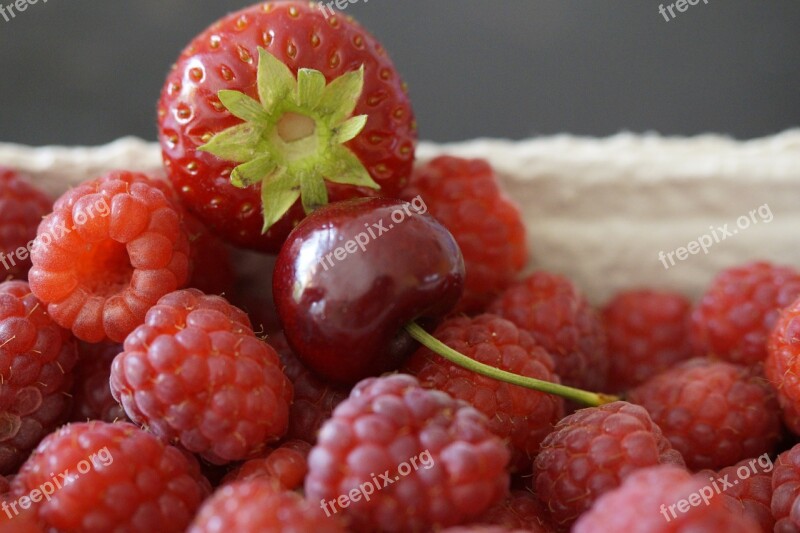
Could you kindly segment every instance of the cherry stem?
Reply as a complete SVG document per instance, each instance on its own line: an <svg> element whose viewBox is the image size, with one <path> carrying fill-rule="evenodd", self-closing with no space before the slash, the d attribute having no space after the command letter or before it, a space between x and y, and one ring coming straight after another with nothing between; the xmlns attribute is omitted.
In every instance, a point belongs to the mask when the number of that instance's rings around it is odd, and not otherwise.
<svg viewBox="0 0 800 533"><path fill-rule="evenodd" d="M464 355L453 349L434 337L415 322L410 322L404 327L410 336L435 353L455 364L470 371L501 381L546 393L555 395L590 406L598 406L620 400L617 396L591 392L529 377L522 376L481 363Z"/></svg>

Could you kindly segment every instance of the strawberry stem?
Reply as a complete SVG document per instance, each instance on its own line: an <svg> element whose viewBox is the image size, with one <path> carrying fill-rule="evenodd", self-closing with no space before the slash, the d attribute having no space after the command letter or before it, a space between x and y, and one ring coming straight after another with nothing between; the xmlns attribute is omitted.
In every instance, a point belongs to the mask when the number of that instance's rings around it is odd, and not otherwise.
<svg viewBox="0 0 800 533"><path fill-rule="evenodd" d="M620 400L617 396L591 392L529 377L517 375L476 361L458 352L434 337L415 322L410 322L404 327L410 336L435 353L455 364L472 372L504 382L555 395L590 406L598 406Z"/></svg>

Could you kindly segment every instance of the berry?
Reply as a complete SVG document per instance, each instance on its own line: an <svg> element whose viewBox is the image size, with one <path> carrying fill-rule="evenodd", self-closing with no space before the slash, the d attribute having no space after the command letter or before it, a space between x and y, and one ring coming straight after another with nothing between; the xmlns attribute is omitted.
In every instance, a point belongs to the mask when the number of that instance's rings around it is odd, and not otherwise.
<svg viewBox="0 0 800 533"><path fill-rule="evenodd" d="M502 526L486 525L482 525L478 525L456 526L441 530L441 533L532 533L530 532L539 533L540 530L534 529L512 529Z"/></svg>
<svg viewBox="0 0 800 533"><path fill-rule="evenodd" d="M506 383L474 373L448 361L423 346L416 352L405 366L404 371L416 376L425 387L442 390L455 398L466 401L486 415L490 422L490 429L499 436L509 441L512 453L512 471L528 470L541 442L564 415L563 401L560 397ZM494 315L485 314L474 318L454 317L441 324L434 333L435 337L460 353L485 364L517 374L558 383L552 358L529 334L520 330L512 323Z"/></svg>
<svg viewBox="0 0 800 533"><path fill-rule="evenodd" d="M326 515L343 514L350 519L354 531L427 531L468 522L505 497L508 491L509 476L505 469L510 457L504 442L490 432L487 419L475 409L441 391L424 389L412 375L396 374L385 377L366 379L355 386L349 398L339 405L320 431L318 442L309 456L309 472L305 484L306 497L311 501L319 502Z"/></svg>
<svg viewBox="0 0 800 533"><path fill-rule="evenodd" d="M573 533L594 533L606 531L615 531L631 533L715 533L734 530L738 533L758 533L762 530L748 517L731 514L720 499L712 497L706 501L702 499L703 491L709 491L709 486L702 477L692 475L683 469L670 465L663 465L643 469L633 473L625 479L620 487L601 496L588 512L581 516L573 529Z"/></svg>
<svg viewBox="0 0 800 533"><path fill-rule="evenodd" d="M645 289L628 291L617 294L603 309L602 315L608 342L608 357L610 365L608 382L610 390L623 391L637 385L680 361L688 359L693 355L689 332L691 305L688 299L679 294Z"/></svg>
<svg viewBox="0 0 800 533"><path fill-rule="evenodd" d="M766 358L768 336L776 322L780 311L800 295L800 274L794 268L777 266L764 262L755 262L728 269L717 275L695 309L692 314L692 336L697 353L714 356L740 364L751 365L763 362Z"/></svg>
<svg viewBox="0 0 800 533"><path fill-rule="evenodd" d="M480 312L504 289L513 282L514 278L524 266L528 256L525 229L519 208L506 196L491 166L485 160L441 156L416 169L408 185L401 194L401 198L410 201L421 197L429 213L442 223L453 235L463 254L466 274L464 295L453 312Z"/></svg>
<svg viewBox="0 0 800 533"><path fill-rule="evenodd" d="M289 415L289 427L286 434L286 439L299 439L312 444L316 443L317 434L321 426L331 415L335 407L348 397L349 390L329 385L320 379L305 366L290 349L282 332L269 335L270 344L276 349L284 366L283 371L293 384L294 396Z"/></svg>
<svg viewBox="0 0 800 533"><path fill-rule="evenodd" d="M789 429L795 434L800 434L800 376L800 361L798 357L800 353L800 298L799 298L780 313L779 318L769 337L768 348L768 355L764 368L765 375L777 392L778 399L781 409L783 419Z"/></svg>
<svg viewBox="0 0 800 533"><path fill-rule="evenodd" d="M36 230L43 217L50 212L53 202L46 194L32 185L20 174L6 167L0 167L0 266L0 282L10 278L26 280L31 264L28 245L36 236Z"/></svg>
<svg viewBox="0 0 800 533"><path fill-rule="evenodd" d="M800 530L800 443L778 456L775 462L775 467L772 473L772 492L771 507L772 515L775 521L774 531L779 533L788 532L794 532Z"/></svg>
<svg viewBox="0 0 800 533"><path fill-rule="evenodd" d="M697 477L707 479L722 500L729 512L742 516L747 516L760 525L762 531L772 532L775 522L771 511L772 491L772 479L773 463L766 454L757 458L745 459L735 465L724 468L718 472L707 470L700 471Z"/></svg>
<svg viewBox="0 0 800 533"><path fill-rule="evenodd" d="M183 532L210 489L208 482L201 476L196 461L176 448L163 443L154 436L128 423L109 424L98 420L64 426L44 439L24 465L13 482L24 493L52 491L49 496L38 503L38 515L51 527L62 531L100 532L119 531L142 532Z"/></svg>
<svg viewBox="0 0 800 533"><path fill-rule="evenodd" d="M307 532L322 533L345 533L345 528L336 517L326 517L312 504L303 500L298 494L283 489L272 480L262 478L239 481L222 486L203 505L189 528L187 533L303 533Z"/></svg>
<svg viewBox="0 0 800 533"><path fill-rule="evenodd" d="M619 486L623 479L636 469L662 464L685 465L680 453L673 448L643 407L620 401L610 404L579 410L561 420L543 443L534 464L535 492L549 509L553 519L559 526L567 527L602 495Z"/></svg>
<svg viewBox="0 0 800 533"><path fill-rule="evenodd" d="M490 524L504 527L510 530L524 530L530 533L548 533L553 530L549 522L549 516L541 501L531 492L527 490L514 490L509 497L495 505L480 517L477 522L484 524Z"/></svg>
<svg viewBox="0 0 800 533"><path fill-rule="evenodd" d="M606 340L599 316L571 281L562 276L545 272L536 272L505 290L489 307L487 311L507 319L532 335L535 341L545 348L554 359L557 373L565 385L593 391L605 391L609 364L606 354Z"/></svg>
<svg viewBox="0 0 800 533"><path fill-rule="evenodd" d="M71 420L77 422L92 420L101 420L107 422L114 422L120 420L126 421L127 417L122 407L114 398L111 392L109 381L113 359L123 351L122 345L113 343L105 343L95 344L79 343L79 349L80 359L75 370L75 382L72 393L73 401Z"/></svg>
<svg viewBox="0 0 800 533"><path fill-rule="evenodd" d="M417 212L412 204L389 198L367 198L335 203L320 208L300 223L287 240L278 257L273 278L273 294L279 317L288 343L303 363L325 380L343 385L350 385L363 378L397 368L415 348L413 340L402 328L415 319L428 323L446 314L459 299L463 288L464 266L458 247L450 233L431 216ZM414 249L416 253L399 253Z"/></svg>
<svg viewBox="0 0 800 533"><path fill-rule="evenodd" d="M181 54L166 81L159 105L159 130L165 165L170 178L186 204L215 232L238 245L275 253L294 225L312 209L327 202L328 192L333 199L377 194L372 189L379 187L382 195L396 197L411 172L416 142L416 125L405 86L380 43L349 17L329 16L314 3L295 1L261 3L224 17L196 37Z"/></svg>
<svg viewBox="0 0 800 533"><path fill-rule="evenodd" d="M66 420L71 406L69 394L78 357L75 340L71 334L53 322L42 304L31 292L25 281L8 281L0 284L0 474L11 474L25 459L42 438Z"/></svg>
<svg viewBox="0 0 800 533"><path fill-rule="evenodd" d="M218 464L254 457L285 433L288 422L288 411L292 396L292 386L281 370L278 356L270 346L255 336L245 313L218 296L207 296L194 288L164 295L147 313L144 323L130 334L124 344L124 351L114 360L111 371L111 391L133 422L144 425L167 442L179 441L188 451L200 454L211 463Z"/></svg>
<svg viewBox="0 0 800 533"><path fill-rule="evenodd" d="M307 458L312 446L307 441L293 440L284 443L276 449L266 451L262 457L248 460L227 474L221 482L226 483L249 480L261 477L267 477L277 480L281 487L287 490L294 490L302 487L308 469Z"/></svg>
<svg viewBox="0 0 800 533"><path fill-rule="evenodd" d="M181 210L172 201L166 185L145 175L127 172L111 172L97 179L85 182L61 196L56 202L51 213L41 222L31 256L33 263L29 276L32 291L44 303L56 323L72 331L79 339L94 343L106 340L122 342L128 334L143 321L145 313L159 298L183 285L187 281L189 266L189 247L187 235L182 225Z"/></svg>
<svg viewBox="0 0 800 533"><path fill-rule="evenodd" d="M693 470L722 468L741 460L773 451L781 436L781 422L774 390L751 368L725 362L696 357L652 378L628 393L628 399L646 408L652 418L677 450L681 452L688 467Z"/></svg>

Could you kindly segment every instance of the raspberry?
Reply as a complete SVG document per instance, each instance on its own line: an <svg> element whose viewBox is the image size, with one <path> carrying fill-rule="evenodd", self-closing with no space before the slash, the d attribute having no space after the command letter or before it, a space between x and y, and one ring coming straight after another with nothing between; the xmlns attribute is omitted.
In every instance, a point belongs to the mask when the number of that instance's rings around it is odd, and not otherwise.
<svg viewBox="0 0 800 533"><path fill-rule="evenodd" d="M491 166L484 160L441 156L415 170L408 185L401 193L401 198L410 202L420 196L426 209L453 234L463 254L466 270L464 295L453 312L480 312L498 294L509 285L524 266L528 256L525 229L519 208L506 196Z"/></svg>
<svg viewBox="0 0 800 533"><path fill-rule="evenodd" d="M294 396L289 415L289 427L286 435L286 439L296 439L305 441L313 445L317 439L317 434L321 426L331 415L335 407L348 397L348 390L325 383L309 370L290 349L282 332L277 332L269 336L270 343L276 350L284 366L284 372L294 386Z"/></svg>
<svg viewBox="0 0 800 533"><path fill-rule="evenodd" d="M553 529L549 522L549 516L541 501L531 492L527 490L514 490L508 498L495 505L479 518L477 522L505 527L509 530L523 529L533 533L548 533Z"/></svg>
<svg viewBox="0 0 800 533"><path fill-rule="evenodd" d="M303 500L298 494L282 489L271 480L265 479L251 479L225 485L216 491L212 497L204 503L189 529L187 533L245 533L270 532L303 533L307 532L322 533L345 533L346 530L337 517L328 518L321 514L315 506Z"/></svg>
<svg viewBox="0 0 800 533"><path fill-rule="evenodd" d="M796 434L800 434L800 361L798 357L800 353L800 297L795 302L781 312L778 320L769 337L768 348L768 355L764 368L765 375L776 390L784 421L789 429Z"/></svg>
<svg viewBox="0 0 800 533"><path fill-rule="evenodd" d="M279 482L282 488L289 490L301 488L308 470L307 458L312 446L307 441L293 440L284 443L277 449L267 451L263 457L248 460L230 472L223 478L222 482L227 483L238 481L244 481L261 477L273 478Z"/></svg>
<svg viewBox="0 0 800 533"><path fill-rule="evenodd" d="M652 418L677 450L681 452L688 467L694 470L722 468L744 459L773 451L781 436L781 425L778 406L774 391L753 369L731 363L696 357L656 376L629 392L628 399L646 408Z"/></svg>
<svg viewBox="0 0 800 533"><path fill-rule="evenodd" d="M685 465L679 453L673 448L643 407L620 401L596 407L582 409L562 419L543 443L534 464L535 492L548 507L554 521L560 526L568 526L603 494L619 486L623 479L634 470L660 464Z"/></svg>
<svg viewBox="0 0 800 533"><path fill-rule="evenodd" d="M75 340L69 332L55 324L24 281L8 281L0 284L0 474L9 474L24 461L28 454L42 438L66 420L71 406L68 393L72 385L73 371L78 358Z"/></svg>
<svg viewBox="0 0 800 533"><path fill-rule="evenodd" d="M530 533L532 532L537 533L541 530L533 529L511 529L503 526L485 525L471 525L467 526L455 526L442 530L441 533Z"/></svg>
<svg viewBox="0 0 800 533"><path fill-rule="evenodd" d="M103 343L95 344L79 343L79 349L80 359L75 370L75 383L73 389L73 406L70 420L77 422L92 420L100 420L108 422L123 421L128 420L123 408L114 398L111 392L109 381L112 363L115 357L123 351L122 345L114 343Z"/></svg>
<svg viewBox="0 0 800 533"><path fill-rule="evenodd" d="M189 250L188 239L181 220L181 209L172 202L166 186L145 175L127 172L112 172L68 191L57 200L51 213L41 223L32 253L33 267L29 274L31 289L38 298L48 305L48 311L56 323L72 331L79 339L94 343L106 340L122 342L128 334L143 321L145 313L162 296L180 287L186 282L189 268Z"/></svg>
<svg viewBox="0 0 800 533"><path fill-rule="evenodd" d="M688 299L679 294L644 289L619 293L604 308L602 314L608 342L608 355L610 366L608 383L611 390L621 392L640 383L680 361L690 358L693 354L689 333L691 305Z"/></svg>
<svg viewBox="0 0 800 533"><path fill-rule="evenodd" d="M476 374L450 362L423 347L418 350L406 364L404 371L416 376L425 387L442 390L455 398L466 401L485 414L490 422L490 429L499 436L509 441L512 454L512 471L529 470L540 444L564 414L563 400L556 396L509 384ZM486 314L474 318L456 317L448 319L437 328L434 334L436 338L457 351L482 363L520 375L553 382L560 382L554 371L554 363L549 354L527 333L518 329L513 323L494 315Z"/></svg>
<svg viewBox="0 0 800 533"><path fill-rule="evenodd" d="M720 358L741 364L752 365L763 362L767 355L767 338L777 319L780 311L800 295L800 274L792 268L777 266L764 262L755 262L738 267L731 268L718 274L692 314L692 336L697 352L703 355L711 354Z"/></svg>
<svg viewBox="0 0 800 533"><path fill-rule="evenodd" d="M773 464L765 453L757 458L743 460L735 465L724 468L718 472L707 470L700 471L697 477L707 479L718 495L730 512L740 516L747 516L760 525L762 531L769 532L773 531L775 520L771 512L772 488L772 476Z"/></svg>
<svg viewBox="0 0 800 533"><path fill-rule="evenodd" d="M318 442L309 456L309 472L304 486L309 501L318 501L325 514L333 515L340 512L351 519L353 531L427 531L468 522L479 516L508 493L509 475L505 470L510 454L501 439L491 433L487 419L471 406L440 391L424 389L414 377L396 373L386 377L365 379L355 386L349 398L339 405L320 431Z"/></svg>
<svg viewBox="0 0 800 533"><path fill-rule="evenodd" d="M111 424L99 421L67 425L45 438L23 466L13 483L24 493L51 491L49 497L37 503L39 516L50 526L61 531L101 532L116 531L157 531L161 532L184 531L204 498L211 491L208 482L201 476L196 461L176 448L164 444L154 436L128 423Z"/></svg>
<svg viewBox="0 0 800 533"><path fill-rule="evenodd" d="M0 281L5 281L8 277L25 280L31 265L28 243L36 237L36 230L43 217L50 212L53 202L46 194L33 186L20 174L10 169L0 166L0 266Z"/></svg>
<svg viewBox="0 0 800 533"><path fill-rule="evenodd" d="M775 523L774 532L794 532L800 530L800 443L790 449L780 454L775 461L775 467L772 473L772 491L771 510Z"/></svg>
<svg viewBox="0 0 800 533"><path fill-rule="evenodd" d="M588 302L571 281L562 276L545 272L537 272L507 289L489 307L487 311L507 319L532 335L536 341L546 349L554 359L557 373L566 385L593 391L605 391L609 364L606 354L606 341L599 316L590 306Z"/></svg>
<svg viewBox="0 0 800 533"><path fill-rule="evenodd" d="M720 499L711 497L706 504L701 496L708 486L704 479L675 466L663 465L643 469L633 473L625 479L620 487L605 494L596 501L590 510L580 517L572 531L574 533L620 532L639 533L715 533L729 531L740 533L760 533L760 527L748 517L731 514Z"/></svg>
<svg viewBox="0 0 800 533"><path fill-rule="evenodd" d="M218 296L207 296L194 288L164 295L147 313L144 323L130 334L124 344L124 351L113 362L110 382L113 396L121 402L130 419L147 427L168 442L178 441L189 451L200 454L211 463L218 464L253 457L286 432L293 387L281 370L278 357L274 350L255 336L245 313Z"/></svg>

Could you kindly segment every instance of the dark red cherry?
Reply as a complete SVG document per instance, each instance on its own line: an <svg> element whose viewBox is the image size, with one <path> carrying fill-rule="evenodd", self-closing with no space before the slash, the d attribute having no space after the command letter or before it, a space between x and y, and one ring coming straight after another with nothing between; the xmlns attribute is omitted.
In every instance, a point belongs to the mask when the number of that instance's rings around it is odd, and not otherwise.
<svg viewBox="0 0 800 533"><path fill-rule="evenodd" d="M273 280L273 297L289 345L306 364L323 378L342 384L352 384L363 378L397 368L417 345L404 328L413 321L430 328L456 304L463 290L464 264L459 248L448 230L425 212L425 204L416 200L412 204L389 198L363 198L324 205L304 219L291 233L278 255Z"/></svg>

